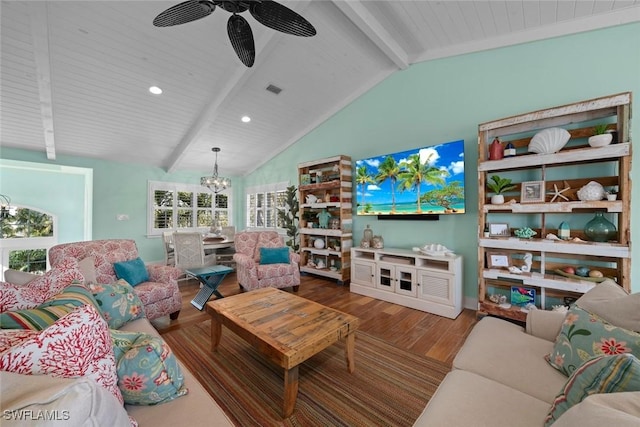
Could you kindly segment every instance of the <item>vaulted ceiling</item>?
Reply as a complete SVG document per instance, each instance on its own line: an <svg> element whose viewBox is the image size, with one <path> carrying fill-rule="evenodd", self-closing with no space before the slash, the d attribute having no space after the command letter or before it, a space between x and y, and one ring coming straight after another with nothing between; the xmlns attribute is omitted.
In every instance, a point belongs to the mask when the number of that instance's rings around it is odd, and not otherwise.
<svg viewBox="0 0 640 427"><path fill-rule="evenodd" d="M247 13L243 14L253 30L257 56L253 68L246 68L236 56L227 36L228 12L219 7L210 16L184 25L162 28L151 25L155 16L179 1L1 1L0 141L2 146L44 152L51 161L61 154L153 165L168 170L210 170L214 159L211 147L220 147L219 162L222 175L243 175L251 172L388 76L423 61L631 22L640 21L640 0L620 1L528 1L464 1L284 0L280 2L306 18L317 29L317 36L306 38L287 35L263 26ZM162 95L151 95L147 89L155 84L164 90ZM271 85L282 89L278 95L266 89ZM245 114L253 119L247 124L240 120Z"/></svg>

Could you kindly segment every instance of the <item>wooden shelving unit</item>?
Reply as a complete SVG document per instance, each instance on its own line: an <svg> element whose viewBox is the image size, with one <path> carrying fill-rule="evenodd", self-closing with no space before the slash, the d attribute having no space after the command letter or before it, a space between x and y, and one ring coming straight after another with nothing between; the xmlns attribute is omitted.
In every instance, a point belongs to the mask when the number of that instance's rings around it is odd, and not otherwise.
<svg viewBox="0 0 640 427"><path fill-rule="evenodd" d="M299 179L300 221L300 249L301 259L300 268L301 272L319 275L337 280L341 285L350 281L350 251L352 244L352 180L351 157L343 155L298 164ZM325 211L331 216L328 228L319 228L318 214ZM323 241L322 248L318 248L313 244L317 238ZM316 199L311 200L308 195Z"/></svg>
<svg viewBox="0 0 640 427"><path fill-rule="evenodd" d="M626 290L630 290L630 197L631 141L630 137L631 93L623 93L505 118L481 124L478 129L478 148L479 216L478 225L479 317L488 314L523 321L527 314L518 307L504 308L488 300L491 293L508 294L512 285L537 290L536 306L541 309L550 309L549 297L561 302L565 297L574 298L598 285L591 278L566 277L555 272L564 266L583 266L601 271L605 276L613 279ZM561 127L570 132L571 138L566 146L556 153L542 154L529 153L527 149L531 139L537 132L550 127ZM582 230L595 212L603 212L617 227L617 239L607 242L589 242ZM575 193L590 181L595 181L606 187L618 186L618 200L580 201ZM505 254L517 267L526 253L532 254L533 262L531 272L513 273L504 268L488 268L487 254ZM486 184L493 174L512 179L517 188L505 195L506 204L492 205ZM520 196L522 183L528 181L544 181L545 202L524 204ZM592 133L594 125L606 122L615 136L611 145L595 148L588 145L587 139ZM516 147L516 156L497 160L488 160L488 146L497 136L503 144L510 142ZM561 221L571 222L571 240L553 240L546 237L551 233L556 234ZM485 227L492 223L509 224L509 236L485 236ZM528 227L537 232L533 239L514 238L514 229ZM552 194L556 188L568 188L563 194L570 200L557 199L551 203Z"/></svg>

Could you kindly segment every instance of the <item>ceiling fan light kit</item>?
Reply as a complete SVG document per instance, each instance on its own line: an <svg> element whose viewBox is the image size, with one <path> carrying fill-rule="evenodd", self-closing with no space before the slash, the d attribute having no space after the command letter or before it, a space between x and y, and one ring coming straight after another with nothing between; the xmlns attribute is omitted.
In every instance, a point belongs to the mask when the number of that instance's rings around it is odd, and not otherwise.
<svg viewBox="0 0 640 427"><path fill-rule="evenodd" d="M153 21L153 25L160 27L179 25L194 21L210 15L218 6L232 14L227 23L227 32L233 48L241 62L249 68L254 64L255 56L255 45L252 31L247 20L238 14L248 11L260 23L272 29L288 34L304 37L310 37L316 34L315 28L304 18L292 10L272 0L189 0L171 7L158 15Z"/></svg>

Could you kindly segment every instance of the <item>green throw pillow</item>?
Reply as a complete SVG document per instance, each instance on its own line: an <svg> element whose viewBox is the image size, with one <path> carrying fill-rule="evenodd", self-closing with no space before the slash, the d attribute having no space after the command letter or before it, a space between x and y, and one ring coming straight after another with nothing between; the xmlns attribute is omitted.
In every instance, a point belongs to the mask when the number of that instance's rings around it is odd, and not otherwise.
<svg viewBox="0 0 640 427"><path fill-rule="evenodd" d="M114 263L113 268L117 278L126 280L132 287L149 280L149 276L148 271L143 261L139 257L132 260Z"/></svg>
<svg viewBox="0 0 640 427"><path fill-rule="evenodd" d="M0 315L0 328L5 329L25 329L41 331L45 329L67 314L75 310L76 306L69 304L55 306L34 308L10 312L5 312Z"/></svg>
<svg viewBox="0 0 640 427"><path fill-rule="evenodd" d="M260 263L261 265L281 263L290 263L289 254L289 247L284 247L272 248L260 247Z"/></svg>
<svg viewBox="0 0 640 427"><path fill-rule="evenodd" d="M139 332L122 331L110 329L115 358L118 378L118 386L123 396L125 403L135 405L153 405L167 402L184 395L189 391L184 386L184 378L180 367L175 356L162 338Z"/></svg>
<svg viewBox="0 0 640 427"><path fill-rule="evenodd" d="M550 411L545 420L546 427L551 425L573 406L581 402L590 395L602 393L611 393L631 391L640 391L640 361L633 355L626 353L610 356L598 356L587 361L574 371L559 394L555 398Z"/></svg>
<svg viewBox="0 0 640 427"><path fill-rule="evenodd" d="M93 294L98 306L110 328L117 329L129 322L145 316L143 304L131 286L125 280L121 279L116 282L111 284L88 284L89 288Z"/></svg>
<svg viewBox="0 0 640 427"><path fill-rule="evenodd" d="M619 327L610 324L599 317L575 305L569 311L566 316L560 332L555 342L553 350L547 357L547 361L556 369L568 376L587 360L595 356L631 353L640 358L640 333L635 332Z"/></svg>

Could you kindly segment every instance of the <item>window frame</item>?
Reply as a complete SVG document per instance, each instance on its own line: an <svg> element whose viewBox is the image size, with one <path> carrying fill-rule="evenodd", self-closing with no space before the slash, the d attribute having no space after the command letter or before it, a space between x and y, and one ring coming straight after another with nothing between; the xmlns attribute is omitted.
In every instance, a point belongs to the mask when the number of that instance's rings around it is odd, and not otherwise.
<svg viewBox="0 0 640 427"><path fill-rule="evenodd" d="M247 230L257 231L268 230L273 230L281 234L286 234L286 229L279 227L279 219L278 212L284 208L278 205L278 195L280 194L286 197L287 188L291 185L289 182L276 182L278 183L267 184L258 186L248 187L245 191L245 214L244 223ZM273 194L274 202L271 208L275 226L266 226L267 217L266 213L267 207L267 202L270 194ZM262 196L265 206L261 208L256 207L253 217L251 214L254 209L250 204L250 199L252 196L257 199L260 194ZM263 212L263 220L266 225L258 226L252 222L252 218L257 219L259 211Z"/></svg>
<svg viewBox="0 0 640 427"><path fill-rule="evenodd" d="M204 232L209 230L210 226L197 226L198 211L209 210L213 220L215 212L226 211L229 225L233 225L232 222L232 194L229 188L219 193L227 197L227 208L214 208L216 194L212 192L206 187L199 185L174 182L160 181L154 181L148 180L147 221L147 237L162 237L162 233L166 231L175 231L179 230ZM191 223L196 225L189 227L155 228L155 191L168 191L173 192L173 202L170 209L172 212L172 224L178 224L178 211L191 210ZM192 193L191 207L187 208L179 206L177 202L179 192L188 192ZM211 195L211 207L206 207L198 206L198 194L207 194Z"/></svg>

